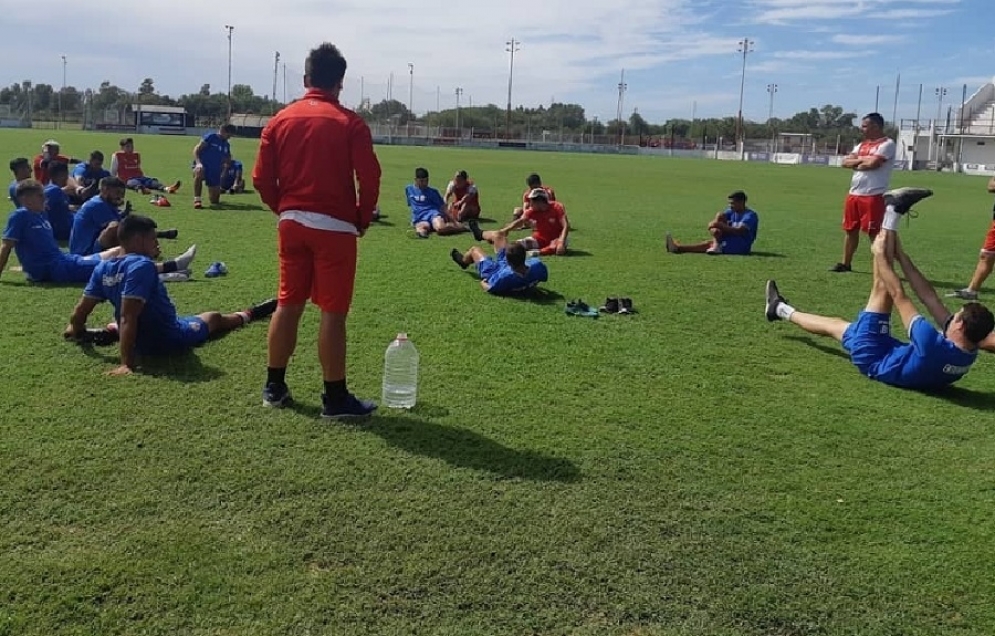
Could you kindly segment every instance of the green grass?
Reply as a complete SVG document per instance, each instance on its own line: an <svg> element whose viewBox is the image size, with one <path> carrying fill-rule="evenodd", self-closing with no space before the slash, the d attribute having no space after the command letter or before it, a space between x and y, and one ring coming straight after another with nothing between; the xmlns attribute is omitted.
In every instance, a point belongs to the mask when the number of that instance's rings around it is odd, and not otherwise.
<svg viewBox="0 0 995 636"><path fill-rule="evenodd" d="M866 242L850 275L829 274L841 248L840 211L849 176L844 170L652 158L381 147L385 222L363 238L355 304L350 323L349 381L361 396L378 397L383 351L397 331L408 331L423 356L419 406L412 413L385 412L360 428L332 425L316 419L321 385L314 343L317 313L309 309L288 379L303 407L276 412L260 408L266 325L256 324L133 377L110 378L114 349L86 352L60 339L79 289L28 287L18 273L4 272L0 290L4 406L0 418L0 634L497 634L656 635L991 634L995 629L995 595L992 356L984 356L951 397L939 398L891 389L862 378L832 344L762 319L763 281L774 276L793 303L806 310L852 317L865 303L870 281ZM448 260L448 250L469 245L467 236L419 241L408 231L402 191L416 165L428 166L438 187L456 169L467 168L480 185L486 218L506 219L532 169L557 189L578 229L571 239L582 256L550 259L549 289L564 297L549 305L490 297ZM215 259L228 263L229 277L168 286L180 311L235 310L275 293L275 219L252 194L229 199L245 209L195 212L187 182L170 209L152 208L135 196L136 207L181 233L168 255L198 243L198 273ZM943 292L967 281L991 213L983 178L896 172L896 185L922 184L937 190L902 236L907 248ZM759 257L722 258L664 253L663 232L694 240L735 188L745 188L761 217ZM169 180L187 177L193 138L137 137L148 173ZM633 297L639 314L591 320L564 316L563 301L579 297L599 305L608 295ZM117 136L63 131L58 138L67 154L114 150ZM2 131L6 154L33 156L43 139L36 131ZM254 141L235 140L236 156L252 164Z"/></svg>

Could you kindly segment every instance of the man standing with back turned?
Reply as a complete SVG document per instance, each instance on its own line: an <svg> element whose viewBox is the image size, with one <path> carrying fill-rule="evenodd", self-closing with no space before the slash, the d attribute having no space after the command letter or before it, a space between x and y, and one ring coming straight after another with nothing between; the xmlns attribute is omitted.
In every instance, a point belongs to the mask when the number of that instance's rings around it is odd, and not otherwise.
<svg viewBox="0 0 995 636"><path fill-rule="evenodd" d="M373 147L371 131L362 118L339 103L347 62L335 46L326 42L311 51L305 63L305 97L279 111L263 129L252 181L261 198L279 217L278 234L280 276L278 308L271 321L268 338L268 375L262 398L265 406L283 407L292 401L285 379L286 368L296 346L299 323L309 298L321 311L318 348L324 379L323 417L337 419L369 416L378 407L373 402L357 399L346 386L346 321L353 294L357 260L357 238L363 236L372 221L379 194L381 169Z"/></svg>

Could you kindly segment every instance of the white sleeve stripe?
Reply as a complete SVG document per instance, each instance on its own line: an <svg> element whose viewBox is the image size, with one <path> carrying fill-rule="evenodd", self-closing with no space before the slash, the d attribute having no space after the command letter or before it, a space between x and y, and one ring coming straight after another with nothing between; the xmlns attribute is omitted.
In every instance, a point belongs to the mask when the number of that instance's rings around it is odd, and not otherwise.
<svg viewBox="0 0 995 636"><path fill-rule="evenodd" d="M916 314L912 319L909 324L908 331L908 335L911 339L912 331L917 321L923 319L922 314Z"/></svg>

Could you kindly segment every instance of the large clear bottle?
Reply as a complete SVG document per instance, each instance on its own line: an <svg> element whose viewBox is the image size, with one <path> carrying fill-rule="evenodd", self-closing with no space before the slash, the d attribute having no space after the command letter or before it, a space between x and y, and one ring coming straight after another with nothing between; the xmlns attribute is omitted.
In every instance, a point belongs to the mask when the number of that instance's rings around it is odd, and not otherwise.
<svg viewBox="0 0 995 636"><path fill-rule="evenodd" d="M419 359L419 354L413 343L408 338L406 333L399 333L386 350L384 360L384 368L382 392L382 404L388 408L410 409L415 406L417 394L417 386Z"/></svg>

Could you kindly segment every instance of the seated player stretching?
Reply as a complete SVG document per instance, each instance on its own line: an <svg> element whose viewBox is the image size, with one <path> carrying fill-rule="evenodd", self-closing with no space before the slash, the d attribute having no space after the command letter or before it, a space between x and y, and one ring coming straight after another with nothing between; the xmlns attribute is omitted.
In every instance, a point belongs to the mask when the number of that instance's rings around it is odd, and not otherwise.
<svg viewBox="0 0 995 636"><path fill-rule="evenodd" d="M119 245L118 240L117 225L130 209L127 205L123 213L119 209L125 199L125 183L117 177L107 177L100 181L99 196L91 199L81 206L74 216L69 241L69 251L74 254L85 255L95 254ZM172 229L157 233L159 238L176 239L178 230Z"/></svg>
<svg viewBox="0 0 995 636"><path fill-rule="evenodd" d="M10 160L9 167L15 180L10 183L8 191L8 198L15 207L20 207L16 197L16 188L18 183L26 179L31 178L32 174L31 165L27 158L20 157Z"/></svg>
<svg viewBox="0 0 995 636"><path fill-rule="evenodd" d="M100 150L91 151L88 161L77 164L72 173L66 190L71 202L76 205L81 205L98 194L100 181L106 177L111 176L110 172L103 168L104 156ZM52 163L48 165L50 172Z"/></svg>
<svg viewBox="0 0 995 636"><path fill-rule="evenodd" d="M903 188L886 194L887 209L881 230L873 245L873 281L869 302L854 322L796 311L779 292L774 281L767 281L765 315L769 321L786 320L813 334L831 337L841 342L857 369L865 376L891 386L924 391L940 389L957 381L967 374L976 359L979 348L995 351L995 340L991 337L995 322L992 312L979 303L971 302L953 314L948 311L935 291L902 248L897 233L900 218L919 200L932 194L929 190ZM902 283L894 271L893 264L896 257L913 291L943 330L938 330L923 317L905 294ZM890 335L891 310L897 308L910 339L908 343L901 342Z"/></svg>
<svg viewBox="0 0 995 636"><path fill-rule="evenodd" d="M119 142L120 149L112 155L110 174L122 180L128 189L134 190L148 195L151 191L159 191L169 194L176 192L182 183L178 180L169 186L164 185L161 181L154 177L146 176L143 171L140 153L135 152L133 138L122 138Z"/></svg>
<svg viewBox="0 0 995 636"><path fill-rule="evenodd" d="M708 230L712 237L712 240L690 245L680 245L672 236L668 231L665 238L666 248L669 253L705 253L711 255L727 254L732 255L749 255L758 233L759 220L756 212L746 206L748 196L742 191L736 191L728 196L728 209L723 212L719 212L709 225Z"/></svg>
<svg viewBox="0 0 995 636"><path fill-rule="evenodd" d="M468 231L467 227L451 219L447 214L445 201L438 190L429 186L429 172L424 168L416 168L414 183L406 186L405 193L406 199L412 215L412 223L419 238L427 238L434 231L440 236L457 234Z"/></svg>
<svg viewBox="0 0 995 636"><path fill-rule="evenodd" d="M69 241L75 212L77 211L77 206L71 204L70 199L65 190L69 177L68 165L58 162L49 163L48 171L51 182L44 188L45 200L45 209L47 218L52 228L53 233L57 241Z"/></svg>
<svg viewBox="0 0 995 636"><path fill-rule="evenodd" d="M546 265L537 258L526 258L526 249L519 243L508 244L505 235L494 236L493 244L496 256L492 257L486 255L478 246L472 246L464 254L453 248L450 254L451 258L464 270L475 263L480 277L480 285L485 292L496 295L510 295L527 291L548 280L548 271Z"/></svg>
<svg viewBox="0 0 995 636"><path fill-rule="evenodd" d="M107 330L117 332L121 357L120 366L108 373L112 375L130 374L136 369L138 356L179 355L207 341L209 337L235 330L253 321L267 317L275 311L277 302L272 299L240 312L225 314L215 311L180 317L158 275L155 259L160 251L155 222L146 216L129 215L120 224L121 256L101 262L93 272L73 313L65 333L66 338L79 340L87 334L86 323L88 317L99 303L109 301L114 309L115 321Z"/></svg>
<svg viewBox="0 0 995 636"><path fill-rule="evenodd" d="M0 275L6 268L10 253L14 251L28 280L32 282L75 283L85 283L101 261L119 257L125 252L119 247L90 255L68 254L60 250L45 214L45 198L43 185L32 179L28 179L18 184L17 197L23 206L10 214L0 245ZM159 273L167 274L187 270L196 253L194 245L178 258L157 264L156 268Z"/></svg>
<svg viewBox="0 0 995 636"><path fill-rule="evenodd" d="M558 202L549 200L547 189L537 188L532 190L528 197L529 205L521 217L498 231L481 231L474 221L469 224L476 240L483 240L494 243L511 232L529 227L533 227L533 235L517 240L526 250L537 251L541 255L565 255L567 251L570 226L564 206Z"/></svg>
<svg viewBox="0 0 995 636"><path fill-rule="evenodd" d="M537 188L543 189L547 192L549 201L553 202L557 200L555 191L552 187L543 185L540 175L533 173L526 177L527 188L523 194L522 206L514 208L513 213L513 219L519 219L530 206L530 196L533 190Z"/></svg>
<svg viewBox="0 0 995 636"><path fill-rule="evenodd" d="M227 168L222 176L221 187L222 192L228 194L240 194L245 192L245 183L243 173L243 165L241 161L232 159Z"/></svg>
<svg viewBox="0 0 995 636"><path fill-rule="evenodd" d="M473 219L479 219L481 212L478 189L465 170L460 170L447 185L444 199L447 206L447 212L450 218L461 223Z"/></svg>

